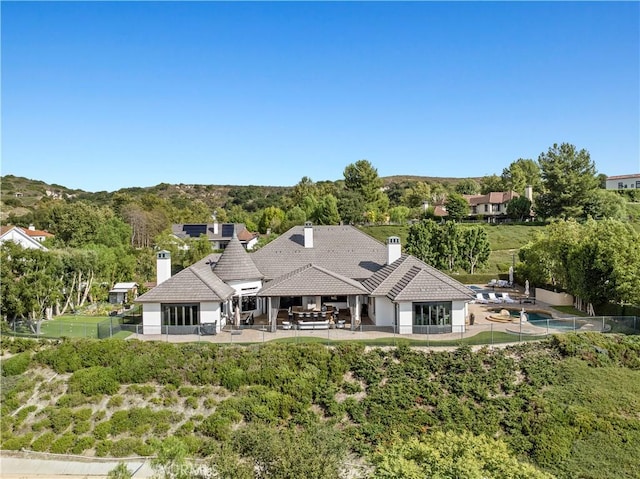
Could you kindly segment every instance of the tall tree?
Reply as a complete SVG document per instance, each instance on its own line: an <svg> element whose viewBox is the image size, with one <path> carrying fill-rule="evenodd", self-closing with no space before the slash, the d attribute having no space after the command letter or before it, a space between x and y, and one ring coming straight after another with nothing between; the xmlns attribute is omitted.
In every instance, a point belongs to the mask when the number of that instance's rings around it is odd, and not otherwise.
<svg viewBox="0 0 640 479"><path fill-rule="evenodd" d="M509 218L521 221L531 216L532 203L529 199L524 196L520 196L512 199L507 205L507 215Z"/></svg>
<svg viewBox="0 0 640 479"><path fill-rule="evenodd" d="M346 167L344 171L345 185L346 188L361 195L366 206L363 212L371 222L379 222L383 218L387 211L389 206L389 199L382 190L383 183L381 178L379 178L377 170L366 160L359 160L355 164L351 164Z"/></svg>
<svg viewBox="0 0 640 479"><path fill-rule="evenodd" d="M523 195L527 186L532 186L534 191L539 191L541 184L541 174L540 167L533 159L524 159L520 158L502 171L502 181L507 190L513 190Z"/></svg>
<svg viewBox="0 0 640 479"><path fill-rule="evenodd" d="M439 229L437 223L431 219L426 219L414 224L410 226L407 239L406 252L414 256L432 266L436 267L438 263L437 237L439 233Z"/></svg>
<svg viewBox="0 0 640 479"><path fill-rule="evenodd" d="M490 176L486 176L482 178L480 185L481 194L487 194L492 192L496 192L503 191L506 189L502 178L494 174Z"/></svg>
<svg viewBox="0 0 640 479"><path fill-rule="evenodd" d="M475 270L484 266L487 264L491 250L486 230L480 226L464 227L461 232L461 237L460 250L461 260L470 274L474 274Z"/></svg>
<svg viewBox="0 0 640 479"><path fill-rule="evenodd" d="M340 216L338 212L337 200L333 195L329 194L321 197L310 217L313 222L320 225L336 225L340 223Z"/></svg>
<svg viewBox="0 0 640 479"><path fill-rule="evenodd" d="M535 208L538 215L547 218L585 218L585 208L591 195L598 187L598 178L596 174L595 164L591 161L589 153L585 149L577 150L575 146L567 143L563 143L560 145L554 144L546 153L542 153L538 159L542 174L542 184L544 192L537 197Z"/></svg>
<svg viewBox="0 0 640 479"><path fill-rule="evenodd" d="M450 193L445 202L445 205L447 213L447 219L454 221L459 221L467 217L469 212L469 204L465 198L461 195L456 193Z"/></svg>
<svg viewBox="0 0 640 479"><path fill-rule="evenodd" d="M462 180L455 185L455 192L464 195L464 194L468 195L472 195L477 194L480 190L480 185L474 180L470 178L467 178Z"/></svg>

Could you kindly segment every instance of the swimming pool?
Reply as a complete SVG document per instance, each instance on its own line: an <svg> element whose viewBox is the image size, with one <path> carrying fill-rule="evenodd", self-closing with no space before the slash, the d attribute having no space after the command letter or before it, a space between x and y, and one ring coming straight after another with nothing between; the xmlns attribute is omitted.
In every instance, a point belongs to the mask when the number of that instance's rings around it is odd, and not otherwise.
<svg viewBox="0 0 640 479"><path fill-rule="evenodd" d="M530 312L525 310L527 317L527 322L531 325L541 328L545 328L569 331L580 328L583 324L576 322L572 319L565 320L561 319L553 318L550 314L539 311L532 311ZM509 315L515 318L520 318L521 310L509 309ZM494 310L499 313L502 309L498 309Z"/></svg>

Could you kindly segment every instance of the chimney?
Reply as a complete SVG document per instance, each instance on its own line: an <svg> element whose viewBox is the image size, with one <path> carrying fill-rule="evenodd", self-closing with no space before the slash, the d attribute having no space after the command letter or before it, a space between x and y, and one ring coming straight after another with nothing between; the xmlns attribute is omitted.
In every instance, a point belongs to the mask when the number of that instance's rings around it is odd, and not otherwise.
<svg viewBox="0 0 640 479"><path fill-rule="evenodd" d="M531 185L529 185L525 187L525 189L524 196L532 202L533 202L533 190Z"/></svg>
<svg viewBox="0 0 640 479"><path fill-rule="evenodd" d="M217 217L217 213L214 211L212 215L213 223L213 234L216 235L218 234L218 226Z"/></svg>
<svg viewBox="0 0 640 479"><path fill-rule="evenodd" d="M171 277L171 252L164 250L162 250L157 253L157 286Z"/></svg>
<svg viewBox="0 0 640 479"><path fill-rule="evenodd" d="M313 227L311 222L305 222L304 227L304 247L307 248L313 248Z"/></svg>
<svg viewBox="0 0 640 479"><path fill-rule="evenodd" d="M31 223L28 227L29 230L31 231L35 231L35 226L32 224Z"/></svg>
<svg viewBox="0 0 640 479"><path fill-rule="evenodd" d="M387 264L391 264L395 261L401 257L401 248L400 237L392 236L387 239Z"/></svg>

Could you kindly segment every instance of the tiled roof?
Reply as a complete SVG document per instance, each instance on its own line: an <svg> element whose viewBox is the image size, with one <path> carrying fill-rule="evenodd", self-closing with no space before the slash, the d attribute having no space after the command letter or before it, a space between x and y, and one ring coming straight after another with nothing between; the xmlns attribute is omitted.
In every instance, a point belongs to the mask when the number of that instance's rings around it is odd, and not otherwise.
<svg viewBox="0 0 640 479"><path fill-rule="evenodd" d="M367 294L366 290L359 282L343 276L316 265L308 264L282 276L273 280L265 285L259 293L259 296L311 296L352 295Z"/></svg>
<svg viewBox="0 0 640 479"><path fill-rule="evenodd" d="M404 254L399 259L381 269L363 283L371 296L386 296L393 300L400 301L418 300L423 301L456 300L468 300L473 298L472 293L463 285L452 278L412 256Z"/></svg>
<svg viewBox="0 0 640 479"><path fill-rule="evenodd" d="M487 194L483 195L462 195L468 201L471 206L476 206L482 204L502 204L512 200L513 199L520 196L519 194L513 191L509 191L505 192L491 192Z"/></svg>
<svg viewBox="0 0 640 479"><path fill-rule="evenodd" d="M54 235L46 231L42 230L33 230L26 228L22 228L23 230L28 236L33 237L42 237L40 236L49 237L53 237Z"/></svg>
<svg viewBox="0 0 640 479"><path fill-rule="evenodd" d="M234 235L225 249L217 262L213 267L213 271L218 277L224 281L258 279L262 279L263 276L254 263L251 256L245 249L236 235Z"/></svg>
<svg viewBox="0 0 640 479"><path fill-rule="evenodd" d="M387 257L387 249L385 245L375 239L352 226L313 226L313 248L304 248L304 226L295 226L251 255L255 264L267 280L277 278L291 271L309 264L313 264L334 272L345 277L361 280L369 277L386 263Z"/></svg>
<svg viewBox="0 0 640 479"><path fill-rule="evenodd" d="M201 261L176 274L136 299L137 302L155 302L172 303L201 302L214 301L225 301L233 295L235 290L226 284L214 274L210 264Z"/></svg>

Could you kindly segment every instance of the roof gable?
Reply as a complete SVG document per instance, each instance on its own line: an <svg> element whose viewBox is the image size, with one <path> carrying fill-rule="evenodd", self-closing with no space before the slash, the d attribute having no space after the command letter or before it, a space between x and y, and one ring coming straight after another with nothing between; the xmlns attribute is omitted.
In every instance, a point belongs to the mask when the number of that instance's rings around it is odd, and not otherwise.
<svg viewBox="0 0 640 479"><path fill-rule="evenodd" d="M173 276L136 299L136 302L153 302L176 303L219 301L225 301L234 294L234 289L227 285L214 274L209 264L202 262L198 262Z"/></svg>
<svg viewBox="0 0 640 479"><path fill-rule="evenodd" d="M395 301L428 301L451 300L467 300L472 299L473 295L465 286L447 275L412 256L404 254L399 259L381 269L363 283L371 296L386 296Z"/></svg>
<svg viewBox="0 0 640 479"><path fill-rule="evenodd" d="M263 287L258 296L310 296L353 295L366 294L366 290L359 282L316 265L308 264L282 276L273 280Z"/></svg>

